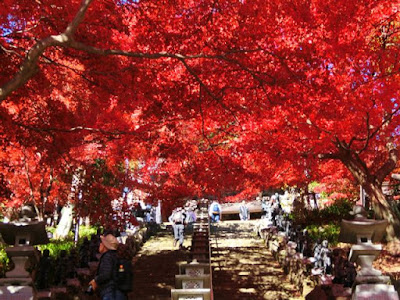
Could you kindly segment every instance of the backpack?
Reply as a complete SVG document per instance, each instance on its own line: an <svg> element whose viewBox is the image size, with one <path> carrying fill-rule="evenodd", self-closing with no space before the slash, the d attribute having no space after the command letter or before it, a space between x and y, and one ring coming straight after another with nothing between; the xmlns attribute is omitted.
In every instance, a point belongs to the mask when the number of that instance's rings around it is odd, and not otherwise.
<svg viewBox="0 0 400 300"><path fill-rule="evenodd" d="M133 288L133 267L131 261L125 259L117 258L115 263L114 274L114 281L117 288L119 290L124 293L132 292Z"/></svg>
<svg viewBox="0 0 400 300"><path fill-rule="evenodd" d="M213 212L219 213L220 212L219 205L216 203L214 203L213 206Z"/></svg>

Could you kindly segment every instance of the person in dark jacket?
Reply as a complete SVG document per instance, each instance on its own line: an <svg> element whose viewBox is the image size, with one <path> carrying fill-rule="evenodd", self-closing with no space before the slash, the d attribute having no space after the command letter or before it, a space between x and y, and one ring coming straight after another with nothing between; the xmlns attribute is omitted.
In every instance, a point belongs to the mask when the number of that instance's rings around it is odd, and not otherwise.
<svg viewBox="0 0 400 300"><path fill-rule="evenodd" d="M95 278L88 283L93 287L93 290L98 292L102 300L125 300L126 296L122 292L118 290L116 285L114 281L114 270L117 259L117 255L116 251L118 247L119 242L111 233L105 236L101 236L101 242L99 247L99 251L101 255L100 260Z"/></svg>

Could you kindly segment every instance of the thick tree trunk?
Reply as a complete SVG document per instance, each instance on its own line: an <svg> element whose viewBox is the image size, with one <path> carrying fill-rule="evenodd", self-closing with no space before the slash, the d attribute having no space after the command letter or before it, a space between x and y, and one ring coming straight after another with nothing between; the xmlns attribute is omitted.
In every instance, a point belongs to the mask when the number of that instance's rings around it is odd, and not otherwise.
<svg viewBox="0 0 400 300"><path fill-rule="evenodd" d="M339 153L337 157L350 171L358 182L364 189L370 198L372 206L376 216L380 218L388 220L387 234L386 239L390 242L400 235L400 220L387 200L382 190L382 184L385 178L393 171L396 166L398 158L398 152L396 148L390 147L389 148L387 161L373 174L370 171L367 165L356 152L350 151L348 147L342 143L339 146Z"/></svg>
<svg viewBox="0 0 400 300"><path fill-rule="evenodd" d="M68 234L71 229L73 218L73 206L74 205L71 204L64 206L61 212L61 218L59 223L54 234L54 238L58 239L62 239L66 238Z"/></svg>
<svg viewBox="0 0 400 300"><path fill-rule="evenodd" d="M78 197L79 192L78 190L81 183L81 175L82 169L78 168L75 172L72 177L71 188L66 205L62 208L61 213L61 218L59 223L57 226L55 234L55 238L65 238L68 234L71 229L73 221L74 213L74 208L75 202Z"/></svg>
<svg viewBox="0 0 400 300"><path fill-rule="evenodd" d="M388 221L388 226L386 231L387 235L386 237L387 241L391 241L395 239L400 237L400 222L399 217L395 212L392 207L388 202L384 194L383 194L381 185L370 183L368 182L363 186L367 193L371 199L373 209L377 218L384 219Z"/></svg>

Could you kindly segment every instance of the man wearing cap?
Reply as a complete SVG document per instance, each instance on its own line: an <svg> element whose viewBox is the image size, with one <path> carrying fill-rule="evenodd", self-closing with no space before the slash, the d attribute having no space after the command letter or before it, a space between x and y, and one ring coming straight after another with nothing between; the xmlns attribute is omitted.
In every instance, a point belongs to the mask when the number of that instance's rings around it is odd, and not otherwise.
<svg viewBox="0 0 400 300"><path fill-rule="evenodd" d="M111 234L105 236L101 236L101 242L99 246L99 251L101 255L100 261L98 267L95 279L94 279L88 283L93 287L93 290L98 291L100 296L102 300L125 300L126 298L124 294L120 291L118 289L113 279L114 266L117 259L116 252L119 243L116 237Z"/></svg>

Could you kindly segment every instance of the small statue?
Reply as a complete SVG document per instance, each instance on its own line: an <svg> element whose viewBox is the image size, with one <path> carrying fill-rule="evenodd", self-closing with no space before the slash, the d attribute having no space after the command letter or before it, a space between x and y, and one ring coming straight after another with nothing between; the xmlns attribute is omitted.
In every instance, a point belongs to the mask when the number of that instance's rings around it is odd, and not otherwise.
<svg viewBox="0 0 400 300"><path fill-rule="evenodd" d="M285 215L284 218L283 223L282 225L287 237L290 236L292 229L292 223L288 215Z"/></svg>
<svg viewBox="0 0 400 300"><path fill-rule="evenodd" d="M347 258L343 249L337 248L335 249L334 249L332 253L333 273L334 276L333 283L341 284L345 284L345 283L347 279Z"/></svg>
<svg viewBox="0 0 400 300"><path fill-rule="evenodd" d="M261 201L261 205L263 213L264 216L271 215L272 213L271 205L270 200L271 199L267 196L263 196ZM272 217L273 216L269 217L272 218Z"/></svg>
<svg viewBox="0 0 400 300"><path fill-rule="evenodd" d="M284 225L284 220L283 211L279 211L279 212L275 217L275 226L277 227L278 231L283 231L285 230Z"/></svg>
<svg viewBox="0 0 400 300"><path fill-rule="evenodd" d="M65 250L61 250L59 256L56 261L55 266L54 280L54 284L58 286L62 286L66 284L67 266L68 266L67 251Z"/></svg>
<svg viewBox="0 0 400 300"><path fill-rule="evenodd" d="M325 274L331 274L332 270L331 269L331 251L328 247L328 241L326 240L325 239L322 243L321 252L320 250L320 255L322 263L322 265Z"/></svg>
<svg viewBox="0 0 400 300"><path fill-rule="evenodd" d="M43 254L40 259L38 267L38 270L36 278L36 286L38 290L49 288L50 284L50 280L53 267L53 263L48 249L43 250Z"/></svg>
<svg viewBox="0 0 400 300"><path fill-rule="evenodd" d="M89 260L92 261L97 261L97 255L100 243L100 239L98 238L96 234L92 234L89 246Z"/></svg>
<svg viewBox="0 0 400 300"><path fill-rule="evenodd" d="M320 271L316 273L330 274L331 272L331 267L330 250L328 247L328 242L329 241L325 240L321 242L323 243L317 242L314 248L314 260L315 258L314 266L314 270L318 270Z"/></svg>
<svg viewBox="0 0 400 300"><path fill-rule="evenodd" d="M313 255L312 244L312 240L309 234L307 229L304 229L301 236L301 247L299 252L303 254L303 257L312 257Z"/></svg>
<svg viewBox="0 0 400 300"><path fill-rule="evenodd" d="M85 237L79 249L79 267L82 268L88 268L89 266L88 264L90 260L90 243L87 237Z"/></svg>
<svg viewBox="0 0 400 300"><path fill-rule="evenodd" d="M75 269L79 262L78 256L76 251L73 247L70 251L68 258L68 263L66 271L66 278L75 278L77 274Z"/></svg>
<svg viewBox="0 0 400 300"><path fill-rule="evenodd" d="M344 284L345 287L352 287L354 282L357 275L355 264L349 261L346 261L345 268L346 278Z"/></svg>

